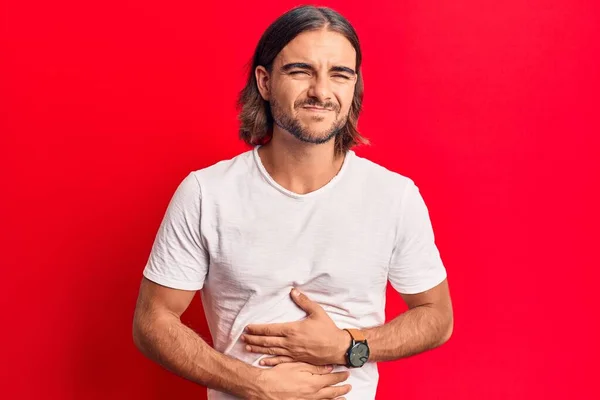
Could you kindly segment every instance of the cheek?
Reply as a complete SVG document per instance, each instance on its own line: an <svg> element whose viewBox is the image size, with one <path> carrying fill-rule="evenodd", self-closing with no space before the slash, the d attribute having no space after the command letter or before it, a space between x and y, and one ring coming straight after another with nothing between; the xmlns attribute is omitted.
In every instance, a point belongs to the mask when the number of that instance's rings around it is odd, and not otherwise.
<svg viewBox="0 0 600 400"><path fill-rule="evenodd" d="M338 100L341 106L340 109L340 114L344 115L348 113L352 104L353 99L354 95L354 86L348 88L344 88L338 91Z"/></svg>
<svg viewBox="0 0 600 400"><path fill-rule="evenodd" d="M287 108L293 108L293 104L298 98L302 97L302 93L306 92L305 84L300 81L284 81L286 80L278 82L276 91L273 92L277 97L278 101Z"/></svg>
<svg viewBox="0 0 600 400"><path fill-rule="evenodd" d="M284 89L280 89L276 95L274 92L274 96L282 110L289 113L294 111L294 104L297 97L295 97L293 92L287 91Z"/></svg>

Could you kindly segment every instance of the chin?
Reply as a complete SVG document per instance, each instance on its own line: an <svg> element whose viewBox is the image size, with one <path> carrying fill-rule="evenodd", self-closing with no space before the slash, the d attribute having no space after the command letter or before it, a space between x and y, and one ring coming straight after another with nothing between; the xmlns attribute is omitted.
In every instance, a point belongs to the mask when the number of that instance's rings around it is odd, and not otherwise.
<svg viewBox="0 0 600 400"><path fill-rule="evenodd" d="M321 132L317 134L313 134L309 137L313 140L318 140L316 141L322 140L326 140L326 141L322 143L327 143L335 138L335 135L331 137L328 136L331 136L327 133L329 132Z"/></svg>

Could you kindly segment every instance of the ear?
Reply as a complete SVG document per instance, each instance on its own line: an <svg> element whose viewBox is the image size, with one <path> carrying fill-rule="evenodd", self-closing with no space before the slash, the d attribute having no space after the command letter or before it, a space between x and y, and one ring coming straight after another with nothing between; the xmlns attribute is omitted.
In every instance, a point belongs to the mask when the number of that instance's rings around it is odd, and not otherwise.
<svg viewBox="0 0 600 400"><path fill-rule="evenodd" d="M270 97L270 75L268 71L267 71L265 67L258 65L255 70L255 75L259 92L264 100L268 101Z"/></svg>

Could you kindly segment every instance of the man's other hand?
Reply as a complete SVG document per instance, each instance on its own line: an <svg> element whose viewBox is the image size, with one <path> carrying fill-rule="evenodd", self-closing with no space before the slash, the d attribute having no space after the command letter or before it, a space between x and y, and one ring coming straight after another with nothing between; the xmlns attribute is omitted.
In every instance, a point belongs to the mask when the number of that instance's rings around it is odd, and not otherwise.
<svg viewBox="0 0 600 400"><path fill-rule="evenodd" d="M332 369L331 366L316 366L304 363L295 362L282 364L262 371L258 379L258 384L261 392L251 396L249 400L308 400L335 399L342 400L346 398L338 398L348 393L352 389L349 384L338 386L332 386L345 381L350 376L348 371L331 373Z"/></svg>

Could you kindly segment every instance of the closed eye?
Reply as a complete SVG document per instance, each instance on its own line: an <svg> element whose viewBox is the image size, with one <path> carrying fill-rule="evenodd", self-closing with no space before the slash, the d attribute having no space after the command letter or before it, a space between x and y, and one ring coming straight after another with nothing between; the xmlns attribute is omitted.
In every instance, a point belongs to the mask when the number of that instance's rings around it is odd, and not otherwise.
<svg viewBox="0 0 600 400"><path fill-rule="evenodd" d="M295 75L302 74L309 75L311 74L307 71L292 71L288 73L291 75ZM340 74L334 74L336 75L332 75L332 77L337 78L341 78L345 80L349 80L351 78L347 76Z"/></svg>

